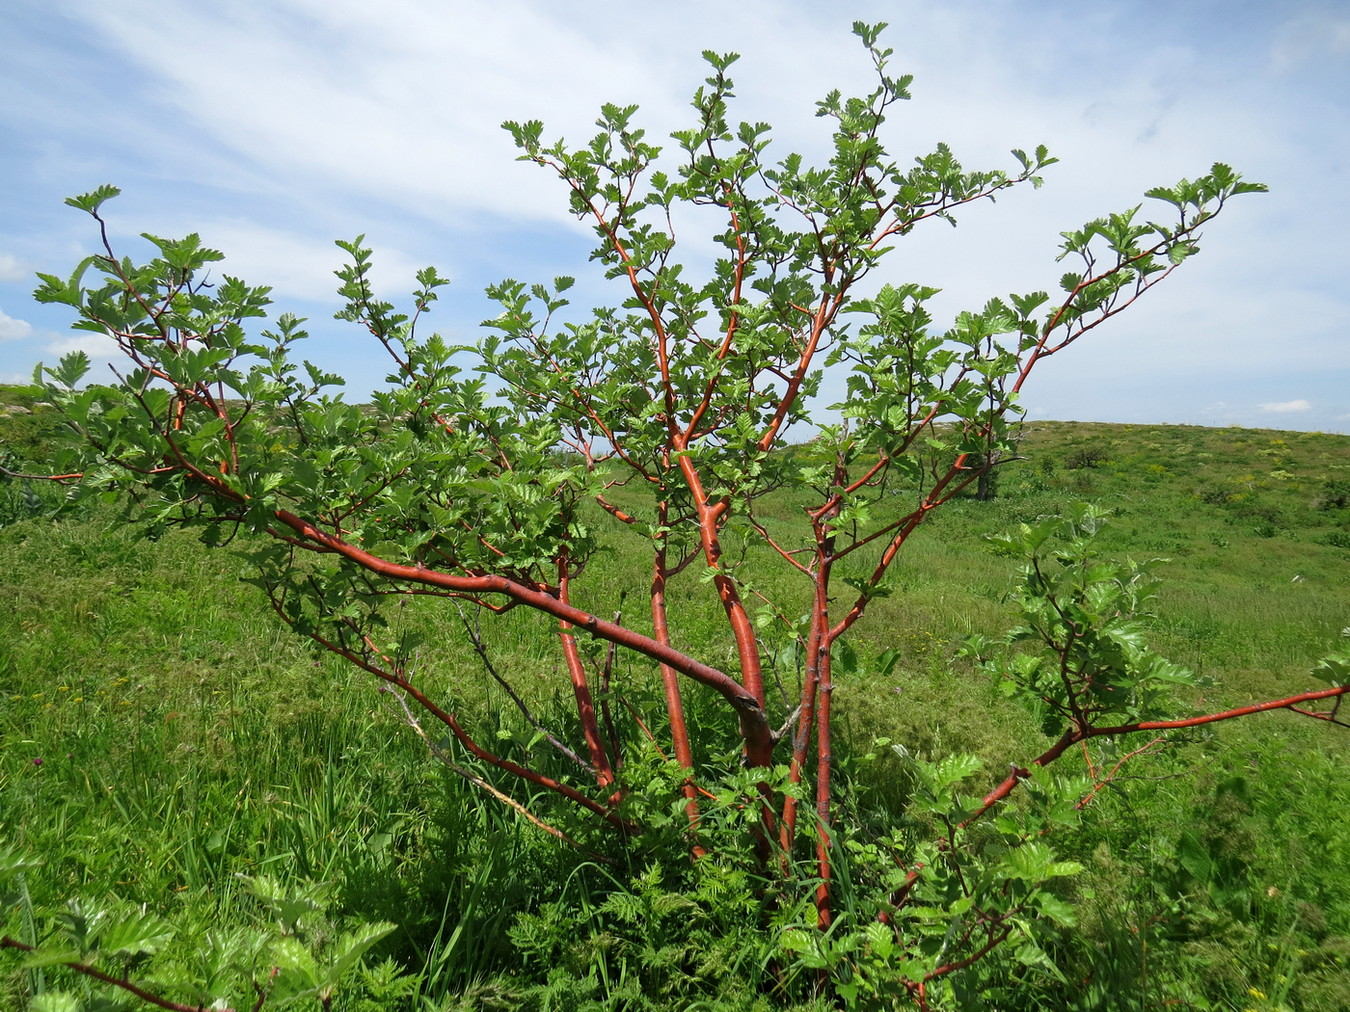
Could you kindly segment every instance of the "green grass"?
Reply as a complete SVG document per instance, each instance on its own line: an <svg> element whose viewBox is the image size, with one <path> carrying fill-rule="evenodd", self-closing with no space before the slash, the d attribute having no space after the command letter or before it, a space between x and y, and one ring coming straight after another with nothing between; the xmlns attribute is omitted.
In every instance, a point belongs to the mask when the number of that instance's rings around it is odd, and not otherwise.
<svg viewBox="0 0 1350 1012"><path fill-rule="evenodd" d="M430 1009L544 1007L564 993L524 956L509 932L555 902L618 935L598 967L635 969L648 952L598 912L642 867L581 871L575 854L436 764L367 676L315 656L264 609L233 558L172 531L155 545L136 540L112 508L52 518L59 494L0 483L0 835L44 859L28 882L28 903L41 910L71 895L117 895L202 927L258 913L240 877L261 874L334 883L334 923L387 919L401 926L376 952L397 962ZM924 524L900 557L896 594L875 604L853 641L863 663L835 694L845 732L840 761L853 782L851 803L883 819L903 792L893 764L861 761L876 736L893 738L921 757L974 750L992 771L1024 757L1043 739L1029 716L1008 709L984 680L949 660L962 637L1006 626L1013 562L990 553L980 536L1090 498L1116 512L1105 544L1119 555L1172 558L1153 638L1161 651L1207 675L1203 706L1219 707L1310 687L1306 669L1341 642L1350 612L1350 508L1327 503L1337 482L1350 478L1350 438L1325 434L1040 422L1026 427L1018 461L1001 469L993 501L957 500ZM1055 943L1063 979L1005 958L991 962L966 981L1010 1008L1247 1008L1311 1010L1350 1008L1350 823L1349 742L1342 730L1279 713L1193 735L1165 757L1138 762L1129 795L1105 790L1070 850L1089 870L1066 887L1080 907L1079 927ZM522 725L472 656L453 611L423 600L409 605L398 620L427 627L420 676L505 742ZM490 650L548 720L565 724L551 623L521 610L483 624ZM600 560L605 578L579 602L602 615L624 606L628 623L645 626L646 564L631 539ZM716 662L724 640L718 613L691 571L671 588L677 640ZM0 419L0 441L15 462L48 443L53 429L41 410ZM659 719L660 701L651 671L623 659L615 681L648 719ZM0 1007L21 1009L28 993L61 977L4 964ZM596 982L591 1007L638 1008L631 978ZM350 1008L396 1007L394 989L368 978ZM903 658L884 681L869 673L872 658L894 646ZM23 937L25 906L0 911L4 932ZM806 596L790 572L767 576L775 593ZM584 836L565 813L536 798L539 808ZM785 497L775 522L791 523L797 506ZM714 704L691 692L691 712Z"/></svg>

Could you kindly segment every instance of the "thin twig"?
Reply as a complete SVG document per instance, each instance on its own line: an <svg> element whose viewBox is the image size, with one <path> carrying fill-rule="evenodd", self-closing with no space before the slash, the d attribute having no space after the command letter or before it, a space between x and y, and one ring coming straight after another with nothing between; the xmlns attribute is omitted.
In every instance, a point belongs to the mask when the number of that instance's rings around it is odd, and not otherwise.
<svg viewBox="0 0 1350 1012"><path fill-rule="evenodd" d="M480 625L477 619L471 624L458 600L454 604L477 655L486 670L508 695L529 724L537 731L558 751L588 773L594 773L594 768L543 726L533 714L529 707L513 688L500 674L492 662L481 637Z"/></svg>
<svg viewBox="0 0 1350 1012"><path fill-rule="evenodd" d="M611 863L609 859L584 847L561 830L545 821L530 811L520 802L501 791L480 775L454 761L446 750L426 733L407 701L404 693L390 687L385 693L394 698L402 712L402 719L422 740L435 758L457 775L488 793L511 808L534 825L593 858L604 863Z"/></svg>

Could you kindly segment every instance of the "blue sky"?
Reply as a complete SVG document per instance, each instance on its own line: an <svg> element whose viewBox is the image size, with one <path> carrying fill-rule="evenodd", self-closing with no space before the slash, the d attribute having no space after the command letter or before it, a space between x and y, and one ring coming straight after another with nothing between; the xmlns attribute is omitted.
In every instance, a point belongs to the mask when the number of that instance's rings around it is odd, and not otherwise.
<svg viewBox="0 0 1350 1012"><path fill-rule="evenodd" d="M967 209L955 231L939 223L897 248L884 278L942 287L938 313L949 315L1006 292L1055 287L1058 232L1139 202L1144 190L1227 162L1273 192L1238 200L1209 230L1200 256L1129 312L1046 364L1022 397L1032 418L1229 425L1350 432L1350 11L1340 2L1046 2L986 0L820 4L803 0L634 3L424 0L118 0L7 0L0 48L0 381L19 382L72 347L103 353L98 336L70 333L66 313L32 303L33 272L65 273L94 246L90 220L61 202L106 181L125 191L108 209L116 244L137 256L141 231L176 236L193 230L229 256L224 270L273 288L278 308L309 317L313 341L305 356L348 377L350 396L361 400L388 370L380 350L349 325L334 321L333 270L342 260L332 241L364 233L378 254L377 278L393 299L410 290L413 270L433 263L454 280L432 319L453 340L473 340L477 321L495 313L480 293L493 280L576 274L578 301L614 299L603 281L587 279L588 235L570 218L556 181L515 157L502 120L542 118L548 137L588 138L600 102L637 102L651 138L686 125L687 100L704 75L700 50L738 51L736 118L773 123L779 152L822 153L826 130L812 104L831 88L866 89L868 65L848 26L854 18L889 21L894 70L915 73L914 96L888 122L891 151L907 158L946 140L971 169L1011 165L1008 149L1045 143L1062 162L1046 172L1046 186Z"/></svg>

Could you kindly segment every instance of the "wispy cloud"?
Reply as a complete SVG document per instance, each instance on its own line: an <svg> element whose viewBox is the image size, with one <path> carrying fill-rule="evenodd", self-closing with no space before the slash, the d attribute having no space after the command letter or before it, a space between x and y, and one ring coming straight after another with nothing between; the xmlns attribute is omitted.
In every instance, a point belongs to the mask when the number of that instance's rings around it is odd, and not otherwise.
<svg viewBox="0 0 1350 1012"><path fill-rule="evenodd" d="M1292 401L1282 402L1270 402L1259 404L1259 410L1268 413L1285 413L1304 412L1312 409L1312 405L1307 399L1297 399Z"/></svg>
<svg viewBox="0 0 1350 1012"><path fill-rule="evenodd" d="M797 150L809 161L829 159L828 124L810 114L828 89L865 93L873 79L848 18L897 21L895 0L856 0L848 14L805 0L683 0L644 8L642 18L609 19L599 4L501 0L485 6L420 0L241 0L220 6L170 0L19 0L12 63L0 67L0 119L12 137L16 178L0 194L0 303L26 317L31 332L5 343L0 369L52 351L65 318L50 305L22 309L24 265L60 274L93 248L88 224L60 206L60 197L111 180L127 192L111 210L119 252L143 230L169 236L194 231L229 255L222 270L274 288L279 305L309 316L326 365L348 374L358 397L386 370L331 323L335 237L365 232L376 249L381 292L407 292L413 268L433 261L456 282L432 322L469 336L481 314L472 292L498 278L578 274L577 301L614 296L586 279L584 228L567 211L565 188L545 170L518 162L501 120L542 118L547 139L588 140L601 102L640 103L638 125L670 151L669 130L689 126L689 96L707 73L700 50L741 50L732 116L775 124L770 161ZM1350 291L1339 269L1350 190L1333 185L1350 152L1350 23L1328 0L1246 6L1216 23L1192 5L1151 5L1147 20L1126 0L1075 7L951 2L910 6L882 39L896 50L890 71L915 73L914 101L890 109L886 136L901 164L944 140L972 170L1009 165L1008 149L1046 143L1064 162L1047 172L1047 185L962 210L959 229L918 229L868 281L917 281L944 289L933 307L938 324L994 295L1056 287L1059 232L1135 203L1145 188L1201 173L1216 159L1273 186L1270 195L1243 200L1207 233L1204 255L1131 311L1040 370L1028 392L1044 416L1212 423L1219 400L1244 424L1259 424L1294 390L1309 406L1281 411L1289 423L1329 426L1346 351L1339 323L1350 313ZM676 224L698 267L718 226L706 209Z"/></svg>
<svg viewBox="0 0 1350 1012"><path fill-rule="evenodd" d="M1272 69L1279 73L1289 72L1308 62L1341 59L1350 54L1350 17L1319 11L1294 16L1281 25L1272 42L1270 54Z"/></svg>

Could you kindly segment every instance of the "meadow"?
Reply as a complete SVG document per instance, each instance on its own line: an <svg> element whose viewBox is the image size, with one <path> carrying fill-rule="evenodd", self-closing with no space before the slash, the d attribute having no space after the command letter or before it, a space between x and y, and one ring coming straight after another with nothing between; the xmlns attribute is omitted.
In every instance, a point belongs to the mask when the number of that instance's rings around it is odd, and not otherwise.
<svg viewBox="0 0 1350 1012"><path fill-rule="evenodd" d="M391 698L364 674L311 651L239 580L243 565L172 530L151 544L123 519L123 503L62 510L59 489L10 478L0 489L0 842L39 860L0 915L0 933L35 943L45 915L75 896L143 905L185 928L173 946L236 922L265 921L298 897L310 932L334 936L363 921L396 923L332 1007L352 1010L781 1008L777 998L736 985L756 943L712 897L652 886L641 851L579 852L544 833L432 757ZM1350 436L1261 430L1039 422L1024 426L1017 459L997 469L992 499L964 498L939 511L906 548L897 583L855 645L864 662L896 649L900 658L882 677L866 662L837 691L850 805L873 821L896 817L899 751L928 758L968 750L996 771L1045 741L1033 717L1009 709L987 680L953 655L965 636L1006 628L1015 561L992 552L984 536L1088 500L1113 511L1102 541L1109 555L1171 559L1151 640L1160 651L1204 676L1200 705L1212 710L1316 687L1307 670L1350 636ZM1350 732L1283 712L1191 731L1138 761L1092 804L1082 830L1057 845L1086 868L1062 887L1078 914L1037 963L1009 953L971 968L959 987L974 1009L1350 1009ZM507 741L529 735L477 660L458 613L413 602L405 620L425 627L425 676ZM554 710L554 636L546 621L516 613L481 624L484 644L545 716ZM61 427L24 388L6 388L0 401L26 410L0 416L1 465L39 472ZM8 953L0 962L0 1008L19 1010L46 992L102 993L58 967L28 967ZM593 612L608 615L648 578L637 545L615 544ZM636 665L615 672L628 706L653 719L661 696L653 674ZM686 636L701 634L694 594L674 583L670 606ZM799 511L784 491L774 520L790 525Z"/></svg>

